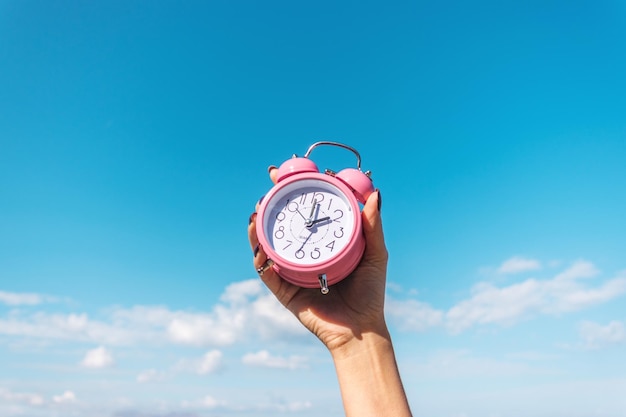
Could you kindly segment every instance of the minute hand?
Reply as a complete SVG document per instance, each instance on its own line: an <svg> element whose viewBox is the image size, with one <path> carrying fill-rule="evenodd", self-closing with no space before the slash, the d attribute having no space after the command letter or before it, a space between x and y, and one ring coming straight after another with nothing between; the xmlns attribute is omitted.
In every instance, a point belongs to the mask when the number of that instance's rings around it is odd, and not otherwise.
<svg viewBox="0 0 626 417"><path fill-rule="evenodd" d="M311 221L315 212L315 210L318 204L314 204L311 209L310 215L309 216L308 221Z"/></svg>

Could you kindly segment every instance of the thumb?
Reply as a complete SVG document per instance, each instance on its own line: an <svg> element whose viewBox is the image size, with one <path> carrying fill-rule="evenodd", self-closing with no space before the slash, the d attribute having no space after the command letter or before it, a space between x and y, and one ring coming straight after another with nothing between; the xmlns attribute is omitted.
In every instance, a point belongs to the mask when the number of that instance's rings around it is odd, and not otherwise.
<svg viewBox="0 0 626 417"><path fill-rule="evenodd" d="M362 216L363 230L366 242L365 257L372 261L374 260L387 261L388 255L384 239L381 214L380 210L382 201L380 191L376 189L368 198L362 212Z"/></svg>

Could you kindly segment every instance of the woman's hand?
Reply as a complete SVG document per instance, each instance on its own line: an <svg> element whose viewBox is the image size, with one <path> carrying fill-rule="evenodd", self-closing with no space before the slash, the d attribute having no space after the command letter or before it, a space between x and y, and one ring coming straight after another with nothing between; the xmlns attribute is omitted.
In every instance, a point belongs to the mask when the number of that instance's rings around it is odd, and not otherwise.
<svg viewBox="0 0 626 417"><path fill-rule="evenodd" d="M377 417L385 415L397 417L410 417L411 413L395 359L394 350L384 317L384 303L388 254L385 245L380 214L381 198L378 190L369 196L361 214L366 245L364 254L357 268L346 278L332 286L328 295L321 294L319 289L307 289L296 286L284 280L270 267L260 277L281 303L295 315L303 325L318 337L330 351L336 370L344 406L347 417ZM267 257L259 243L256 233L256 212L250 217L248 235L254 254L254 266L257 270L265 264ZM276 169L270 169L270 176L275 183Z"/></svg>

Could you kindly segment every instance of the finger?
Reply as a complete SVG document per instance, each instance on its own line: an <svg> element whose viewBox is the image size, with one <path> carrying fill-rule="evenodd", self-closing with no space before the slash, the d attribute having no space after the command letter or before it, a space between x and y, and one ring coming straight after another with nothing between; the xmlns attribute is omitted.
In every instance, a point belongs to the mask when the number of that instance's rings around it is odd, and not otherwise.
<svg viewBox="0 0 626 417"><path fill-rule="evenodd" d="M268 167L268 171L271 181L275 184L277 181L278 168L276 167L277 166L271 165Z"/></svg>
<svg viewBox="0 0 626 417"><path fill-rule="evenodd" d="M258 251L254 257L253 263L255 268L261 279L272 293L273 293L277 296L284 282L272 267L273 263L269 260L261 245L258 250Z"/></svg>
<svg viewBox="0 0 626 417"><path fill-rule="evenodd" d="M381 260L386 261L388 255L385 244L382 223L380 208L382 201L379 190L377 190L369 196L362 213L363 225L363 230L366 242L365 256L372 260Z"/></svg>
<svg viewBox="0 0 626 417"><path fill-rule="evenodd" d="M255 212L250 215L249 219L248 232L248 236L251 247L254 250L256 246L258 246L259 243L258 238L256 232L256 221L257 213Z"/></svg>
<svg viewBox="0 0 626 417"><path fill-rule="evenodd" d="M268 259L266 254L259 242L256 230L256 213L254 213L250 218L248 229L248 236L253 252L253 263L255 270L262 268L264 269L263 274L259 274L262 280L271 292L277 294L284 283L281 277L277 274L273 268L265 268L267 259Z"/></svg>
<svg viewBox="0 0 626 417"><path fill-rule="evenodd" d="M255 205L255 212L258 211L259 207L265 196L265 195L261 196L260 198Z"/></svg>

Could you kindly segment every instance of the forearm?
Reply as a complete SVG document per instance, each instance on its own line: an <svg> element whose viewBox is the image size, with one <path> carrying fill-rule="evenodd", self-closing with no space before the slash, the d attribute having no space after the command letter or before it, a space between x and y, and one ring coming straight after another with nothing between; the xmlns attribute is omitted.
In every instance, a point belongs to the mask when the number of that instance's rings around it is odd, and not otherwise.
<svg viewBox="0 0 626 417"><path fill-rule="evenodd" d="M394 350L387 330L376 333L364 333L358 338L331 352L335 365L344 406L346 417L381 417L385 416L402 417L410 417L411 413L401 380L396 362Z"/></svg>

